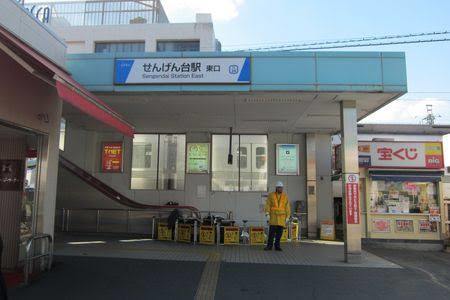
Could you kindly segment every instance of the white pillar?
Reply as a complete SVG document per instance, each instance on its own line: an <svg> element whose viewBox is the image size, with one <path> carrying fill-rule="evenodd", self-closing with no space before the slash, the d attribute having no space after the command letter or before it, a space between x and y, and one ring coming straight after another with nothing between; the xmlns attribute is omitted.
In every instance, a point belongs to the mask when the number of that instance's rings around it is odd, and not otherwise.
<svg viewBox="0 0 450 300"><path fill-rule="evenodd" d="M357 113L355 101L341 101L341 123L342 147L341 151L342 171L343 193L343 212L345 261L349 263L361 263L361 227L359 203L359 177L358 154L357 125Z"/></svg>
<svg viewBox="0 0 450 300"><path fill-rule="evenodd" d="M314 239L317 238L317 203L316 190L317 186L316 177L316 137L314 133L308 133L306 136L306 154L307 158L306 179L307 211L308 233L308 238Z"/></svg>

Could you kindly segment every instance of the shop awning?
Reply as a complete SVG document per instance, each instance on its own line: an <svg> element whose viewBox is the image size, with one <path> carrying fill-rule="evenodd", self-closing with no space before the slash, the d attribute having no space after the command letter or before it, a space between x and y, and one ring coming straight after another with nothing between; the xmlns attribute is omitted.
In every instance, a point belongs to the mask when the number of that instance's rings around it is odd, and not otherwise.
<svg viewBox="0 0 450 300"><path fill-rule="evenodd" d="M70 104L88 115L128 136L134 136L134 127L121 116L106 104L84 88L70 76L68 72L46 57L41 54L4 28L0 26L0 49L13 58L14 60L31 73L56 87L59 97L64 101Z"/></svg>
<svg viewBox="0 0 450 300"><path fill-rule="evenodd" d="M425 172L416 171L418 172L408 171L404 172L400 171L369 171L369 175L373 180L392 181L400 181L405 182L403 181L414 182L439 182L444 172L431 172L423 171Z"/></svg>

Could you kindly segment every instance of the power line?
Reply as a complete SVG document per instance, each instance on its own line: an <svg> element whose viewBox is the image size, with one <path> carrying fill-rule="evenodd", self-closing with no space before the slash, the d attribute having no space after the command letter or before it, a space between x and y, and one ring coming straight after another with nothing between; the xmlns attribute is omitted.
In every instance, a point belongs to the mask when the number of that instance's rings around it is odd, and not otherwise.
<svg viewBox="0 0 450 300"><path fill-rule="evenodd" d="M450 41L450 38L444 38L440 39L433 39L417 40L407 41L387 42L373 43L344 45L329 46L313 47L296 48L290 49L283 49L278 51L293 51L316 50L334 49L345 48L355 48L360 47L383 46L390 45L409 44L430 43L439 42L443 42Z"/></svg>
<svg viewBox="0 0 450 300"><path fill-rule="evenodd" d="M444 31L440 31L417 33L413 33L398 35L390 35L370 37L355 38L339 40L331 40L322 42L318 42L295 44L289 44L274 46L266 47L250 48L245 51L250 51L273 50L291 48L301 48L311 46L319 46L323 45L326 46L340 44L345 44L359 42L363 42L380 40L397 39L417 37L426 36L441 35L445 35L450 34L450 31L446 30ZM235 50L238 51L243 51L241 50Z"/></svg>

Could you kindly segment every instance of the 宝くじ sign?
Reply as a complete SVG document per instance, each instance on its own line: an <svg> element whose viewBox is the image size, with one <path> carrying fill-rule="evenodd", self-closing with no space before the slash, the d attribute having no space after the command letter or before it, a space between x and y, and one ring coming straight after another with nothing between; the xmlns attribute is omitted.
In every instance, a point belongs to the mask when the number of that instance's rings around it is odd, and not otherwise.
<svg viewBox="0 0 450 300"><path fill-rule="evenodd" d="M230 58L153 58L131 59L116 59L115 64L115 75L114 80L115 84L187 84L228 83L232 84L241 83L250 83L250 58L246 57L232 57Z"/></svg>

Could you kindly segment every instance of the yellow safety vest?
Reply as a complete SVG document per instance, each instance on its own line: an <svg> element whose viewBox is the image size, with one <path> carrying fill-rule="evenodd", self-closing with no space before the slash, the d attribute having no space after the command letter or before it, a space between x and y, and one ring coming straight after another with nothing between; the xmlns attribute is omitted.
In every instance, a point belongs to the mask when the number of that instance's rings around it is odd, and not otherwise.
<svg viewBox="0 0 450 300"><path fill-rule="evenodd" d="M270 218L269 225L276 225L285 227L286 223L286 218L290 217L291 212L290 208L290 204L287 195L284 193L278 194L275 192L271 192L268 196L265 207L265 212L270 214Z"/></svg>

